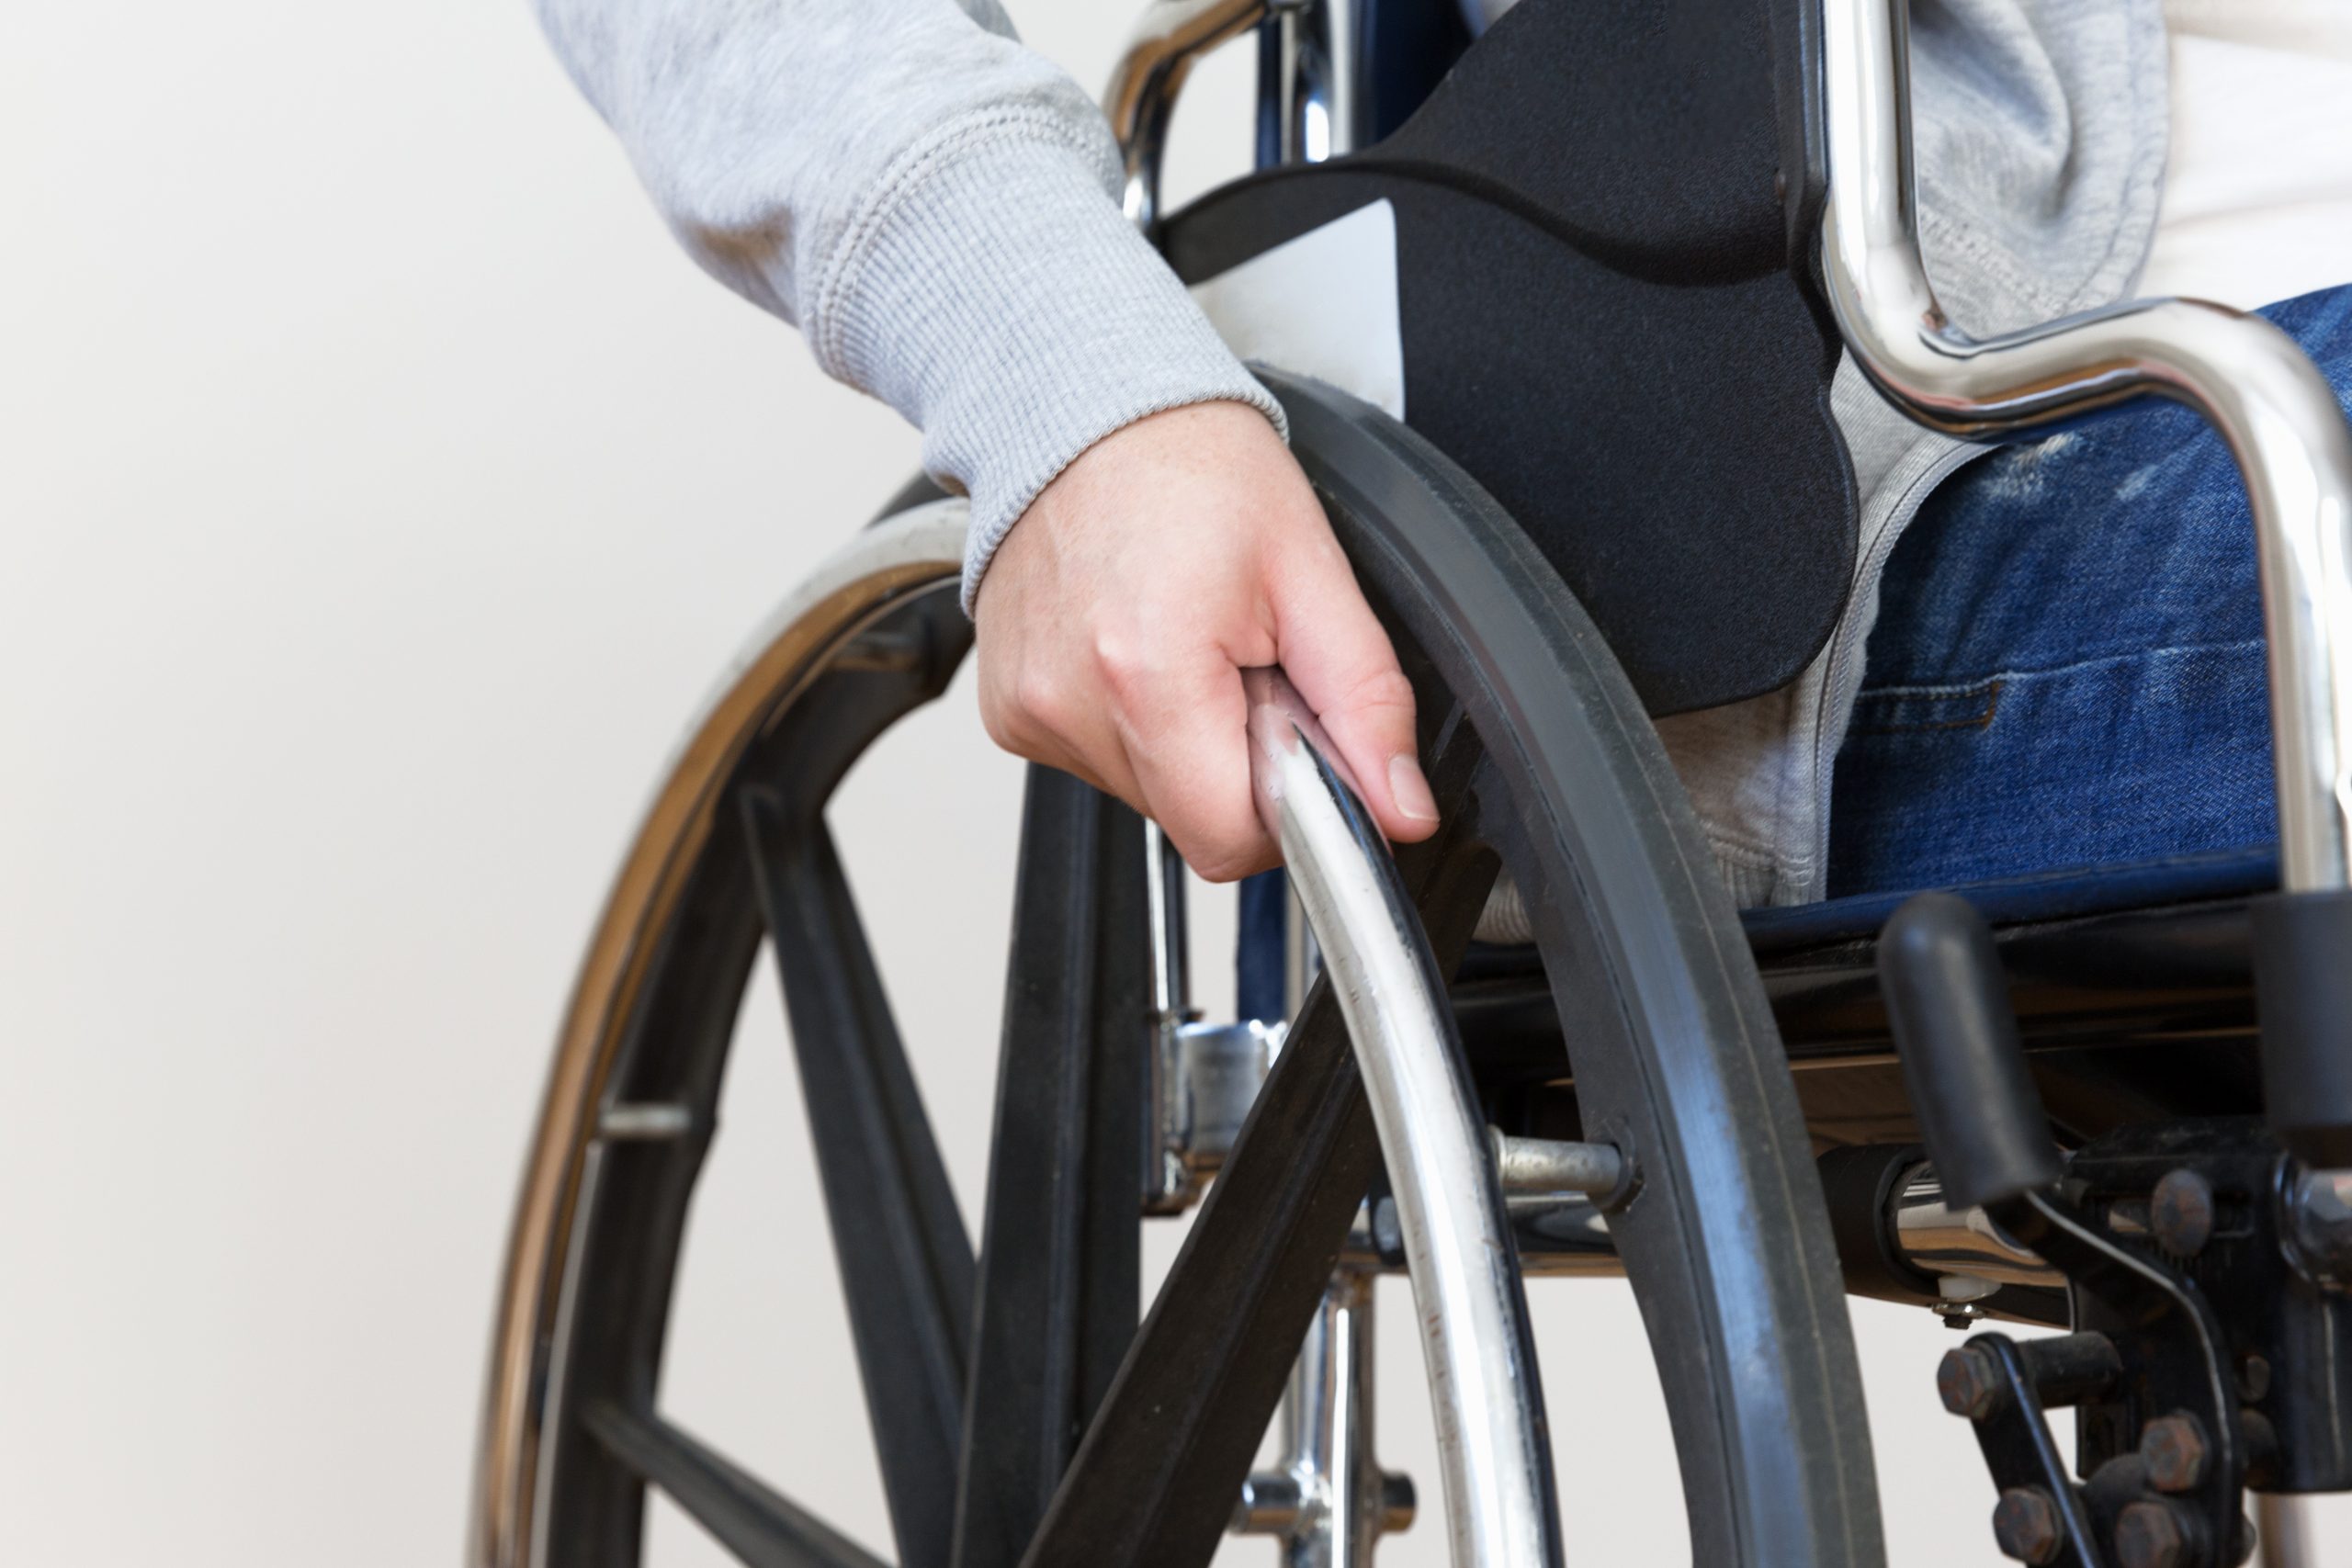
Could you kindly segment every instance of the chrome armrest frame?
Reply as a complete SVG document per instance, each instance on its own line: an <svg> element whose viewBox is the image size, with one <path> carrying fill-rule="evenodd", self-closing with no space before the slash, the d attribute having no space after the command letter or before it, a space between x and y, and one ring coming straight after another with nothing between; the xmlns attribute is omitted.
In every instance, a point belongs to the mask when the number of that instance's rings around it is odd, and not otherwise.
<svg viewBox="0 0 2352 1568"><path fill-rule="evenodd" d="M1193 64L1204 54L1272 18L1279 22L1276 110L1283 164L1319 162L1354 150L1361 99L1354 69L1355 49L1351 7L1327 0L1151 0L1104 94L1104 106L1123 156L1125 212L1148 234L1160 217L1160 169L1176 98Z"/></svg>
<svg viewBox="0 0 2352 1568"><path fill-rule="evenodd" d="M1252 28L1270 13L1269 0L1151 0L1103 96L1104 108L1122 152L1125 179L1123 202L1128 219L1148 233L1159 219L1160 164L1176 99L1192 67L1201 55Z"/></svg>
<svg viewBox="0 0 2352 1568"><path fill-rule="evenodd" d="M2152 392L2193 407L2224 437L2251 497L2264 603L2284 887L2291 892L2352 887L2352 434L2324 377L2287 335L2261 319L2200 300L2156 299L2128 302L1980 342L1945 319L1924 270L1917 228L1909 108L1907 0L1826 0L1823 28L1829 186L1823 220L1823 267L1829 301L1849 351L1888 400L1921 423L1953 435L1984 440L2061 424Z"/></svg>

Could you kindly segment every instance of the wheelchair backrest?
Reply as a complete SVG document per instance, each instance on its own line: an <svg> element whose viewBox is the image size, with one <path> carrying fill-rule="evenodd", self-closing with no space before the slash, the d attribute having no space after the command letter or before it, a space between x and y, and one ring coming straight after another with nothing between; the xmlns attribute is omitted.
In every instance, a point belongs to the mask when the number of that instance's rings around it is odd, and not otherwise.
<svg viewBox="0 0 2352 1568"><path fill-rule="evenodd" d="M1784 684L1819 649L1846 602L1855 547L1854 481L1826 404L1838 344L1817 283L1812 251L1823 187L1816 18L1805 0L1523 0L1465 51L1409 119L1364 151L1323 164L1271 169L1215 192L1164 222L1162 247L1186 282L1201 282L1377 202L1393 208L1405 418L1500 501L1576 591L1656 715L1711 706Z"/></svg>

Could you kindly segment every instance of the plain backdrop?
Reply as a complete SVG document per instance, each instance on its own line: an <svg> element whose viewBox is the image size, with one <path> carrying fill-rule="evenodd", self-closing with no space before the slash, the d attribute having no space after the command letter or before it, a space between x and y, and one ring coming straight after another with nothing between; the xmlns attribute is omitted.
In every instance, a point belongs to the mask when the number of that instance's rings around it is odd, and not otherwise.
<svg viewBox="0 0 2352 1568"><path fill-rule="evenodd" d="M398 6L124 0L101 6L10 6L0 18L0 1561L26 1564L412 1567L458 1559L493 1281L521 1153L573 960L664 751L740 636L910 471L916 442L889 412L821 378L791 333L722 291L673 249L614 145L544 50L524 0L413 0ZM665 1388L671 1412L876 1547L888 1548L775 992L763 976L747 1005L722 1137L698 1201ZM962 693L891 738L854 780L835 817L967 1210L978 1215L1020 769L989 750ZM1622 1285L1539 1286L1547 1382L1576 1561L1649 1563L1682 1555L1677 1487L1649 1362ZM1991 1562L1984 1482L1965 1427L1935 1406L1931 1369L1949 1338L1924 1313L1858 1311L1895 1561L1919 1566ZM1387 1560L1442 1562L1425 1404L1401 1286L1385 1291L1383 1450L1421 1479L1427 1513ZM1231 55L1201 76L1178 129L1177 195L1242 166L1250 63ZM1120 0L1018 0L1029 39L1092 85L1103 79L1135 7ZM1201 896L1201 963L1213 1005L1230 907ZM718 1561L693 1526L661 1513L655 1562Z"/></svg>

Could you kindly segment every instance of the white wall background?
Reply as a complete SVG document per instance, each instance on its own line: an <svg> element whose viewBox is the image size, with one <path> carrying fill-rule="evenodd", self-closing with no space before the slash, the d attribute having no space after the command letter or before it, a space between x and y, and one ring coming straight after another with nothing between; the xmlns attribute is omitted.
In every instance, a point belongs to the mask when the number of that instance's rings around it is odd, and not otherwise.
<svg viewBox="0 0 2352 1568"><path fill-rule="evenodd" d="M457 1558L491 1292L522 1145L572 962L656 764L740 634L910 469L915 442L888 412L821 379L790 334L708 283L671 248L615 148L542 48L522 0L330 7L286 0L8 7L0 23L0 1561L46 1565L422 1564ZM886 1548L773 990L762 988L738 1053L728 1131L703 1191L667 1392L676 1414ZM967 708L946 708L892 739L840 816L967 1207L978 1216L1018 768L988 751ZM1661 1562L1679 1534L1660 1413L1623 1290L1591 1283L1538 1292L1579 1561ZM1860 1314L1898 1562L1984 1562L1989 1500L1965 1430L1934 1408L1928 1381L1946 1337L1924 1315ZM1246 60L1206 73L1181 138L1175 186L1198 188L1246 156ZM1029 38L1091 84L1104 77L1132 5L1022 0ZM1389 1311L1385 1449L1435 1490L1412 1346ZM663 1518L657 1561L714 1561L692 1526ZM1441 1532L1425 1521L1388 1560L1440 1562Z"/></svg>

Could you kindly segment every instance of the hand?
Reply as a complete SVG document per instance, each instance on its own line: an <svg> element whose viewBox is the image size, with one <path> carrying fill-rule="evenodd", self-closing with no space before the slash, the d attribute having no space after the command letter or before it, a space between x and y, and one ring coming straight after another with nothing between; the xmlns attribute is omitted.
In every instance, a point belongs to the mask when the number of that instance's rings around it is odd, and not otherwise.
<svg viewBox="0 0 2352 1568"><path fill-rule="evenodd" d="M996 551L975 603L982 716L992 739L1012 752L1074 773L1154 818L1198 874L1221 882L1273 865L1281 857L1255 813L1240 669L1279 662L1317 714L1381 827L1393 840L1420 840L1438 825L1433 797L1417 761L1413 694L1302 472L1263 415L1246 404L1226 401L1186 406L1144 418L1091 446L1039 495Z"/></svg>

